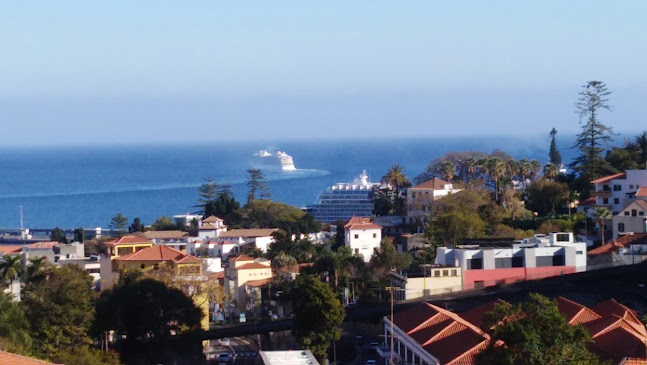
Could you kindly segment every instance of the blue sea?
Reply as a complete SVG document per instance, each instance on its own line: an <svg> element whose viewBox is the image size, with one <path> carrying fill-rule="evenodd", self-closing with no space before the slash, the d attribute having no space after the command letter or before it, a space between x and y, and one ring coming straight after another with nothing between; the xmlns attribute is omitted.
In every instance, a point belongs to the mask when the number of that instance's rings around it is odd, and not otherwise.
<svg viewBox="0 0 647 365"><path fill-rule="evenodd" d="M0 228L16 228L20 226L19 206L23 206L24 226L28 228L44 228L107 227L112 216L120 212L130 219L140 217L145 224L151 224L157 217L193 212L198 199L196 190L205 177L212 177L218 182L231 184L236 198L243 203L248 190L246 185L247 169L254 167L254 154L263 149L271 151L281 149L293 156L297 171L265 170L273 199L298 207L313 203L320 191L335 183L351 181L365 169L373 181L378 181L392 164L399 163L411 179L423 172L430 161L448 152L474 150L489 152L496 148L507 152L516 158L537 159L546 163L549 141L547 135L534 138L494 137L410 139L316 140L276 142L229 142L217 141L207 144L157 144L69 147L11 148L0 149ZM567 162L575 151L568 149L571 140L559 141L561 152Z"/></svg>

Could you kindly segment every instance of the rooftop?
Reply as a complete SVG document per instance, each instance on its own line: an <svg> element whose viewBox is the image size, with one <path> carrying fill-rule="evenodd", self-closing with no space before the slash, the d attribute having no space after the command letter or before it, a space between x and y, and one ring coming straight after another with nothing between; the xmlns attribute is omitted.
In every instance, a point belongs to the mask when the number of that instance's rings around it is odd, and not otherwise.
<svg viewBox="0 0 647 365"><path fill-rule="evenodd" d="M610 175L593 180L590 182L593 184L603 183L608 182L615 179L624 179L626 178L626 174L624 173L619 173L611 175Z"/></svg>
<svg viewBox="0 0 647 365"><path fill-rule="evenodd" d="M643 187L639 188L635 195L637 197L647 197L647 187Z"/></svg>
<svg viewBox="0 0 647 365"><path fill-rule="evenodd" d="M344 229L348 230L355 229L382 229L383 227L379 225L372 222L370 218L358 217L354 216L349 219L345 224Z"/></svg>
<svg viewBox="0 0 647 365"><path fill-rule="evenodd" d="M0 364L5 365L41 365L50 364L48 365L55 364L50 362L36 359L0 350Z"/></svg>
<svg viewBox="0 0 647 365"><path fill-rule="evenodd" d="M409 190L413 189L430 190L445 190L445 185L450 184L452 183L446 181L439 178L433 178L429 180L421 183L409 189Z"/></svg>
<svg viewBox="0 0 647 365"><path fill-rule="evenodd" d="M247 237L251 238L260 237L266 237L271 236L274 232L278 231L278 228L261 228L257 229L234 229L222 232L219 234L219 238L230 238Z"/></svg>
<svg viewBox="0 0 647 365"><path fill-rule="evenodd" d="M224 221L220 218L212 215L202 220L203 223L210 223L220 222Z"/></svg>
<svg viewBox="0 0 647 365"><path fill-rule="evenodd" d="M183 231L177 230L173 230L169 231L148 231L141 233L136 234L147 240L158 239L183 239L188 237L188 233Z"/></svg>
<svg viewBox="0 0 647 365"><path fill-rule="evenodd" d="M319 363L309 350L296 350L292 351L260 351L260 355L265 365L272 365L276 364L285 365L319 365Z"/></svg>
<svg viewBox="0 0 647 365"><path fill-rule="evenodd" d="M114 240L108 241L103 244L110 246L111 246L123 244L151 244L153 243L149 240L145 238L141 237L137 235L125 235Z"/></svg>
<svg viewBox="0 0 647 365"><path fill-rule="evenodd" d="M199 258L185 254L180 251L164 245L156 245L117 258L114 260L121 261L172 261L176 263L199 263L203 262Z"/></svg>

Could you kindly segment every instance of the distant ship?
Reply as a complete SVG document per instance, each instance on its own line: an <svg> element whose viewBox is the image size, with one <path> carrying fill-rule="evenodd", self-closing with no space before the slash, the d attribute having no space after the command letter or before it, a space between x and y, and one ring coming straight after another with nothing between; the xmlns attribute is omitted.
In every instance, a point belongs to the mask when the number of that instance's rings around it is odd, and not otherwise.
<svg viewBox="0 0 647 365"><path fill-rule="evenodd" d="M280 166L283 171L296 171L292 156L283 151L277 151L275 155L266 150L262 150L254 155L261 158L260 160L262 165L267 166Z"/></svg>
<svg viewBox="0 0 647 365"><path fill-rule="evenodd" d="M320 193L313 205L306 206L306 211L311 214L319 221L325 223L333 223L339 221L348 221L352 216L365 217L371 217L373 213L373 202L371 196L373 188L380 183L371 183L365 169L360 176L356 178L350 183L339 183L326 189Z"/></svg>

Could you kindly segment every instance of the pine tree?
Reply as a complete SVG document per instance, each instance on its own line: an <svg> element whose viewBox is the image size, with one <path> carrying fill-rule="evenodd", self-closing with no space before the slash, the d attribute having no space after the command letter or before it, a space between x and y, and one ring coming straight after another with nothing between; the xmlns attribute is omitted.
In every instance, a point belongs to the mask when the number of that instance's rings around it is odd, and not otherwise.
<svg viewBox="0 0 647 365"><path fill-rule="evenodd" d="M556 145L556 139L555 137L557 133L557 130L553 127L550 133L551 141L549 153L549 160L550 162L558 167L560 166L562 162L562 158L560 153Z"/></svg>
<svg viewBox="0 0 647 365"><path fill-rule="evenodd" d="M580 118L579 122L582 129L581 133L577 135L576 141L573 147L579 150L581 154L573 161L570 166L575 169L584 180L589 181L614 171L613 167L608 164L602 155L606 145L612 140L612 128L605 125L599 118L599 112L603 109L612 110L608 102L608 95L612 94L607 88L605 83L600 81L590 81L583 86L583 90L579 93L580 97L575 105Z"/></svg>
<svg viewBox="0 0 647 365"><path fill-rule="evenodd" d="M250 189L247 199L248 203L256 200L256 194L258 193L261 200L269 199L271 196L267 182L266 178L262 171L258 169L248 169L247 171L249 175L247 184Z"/></svg>

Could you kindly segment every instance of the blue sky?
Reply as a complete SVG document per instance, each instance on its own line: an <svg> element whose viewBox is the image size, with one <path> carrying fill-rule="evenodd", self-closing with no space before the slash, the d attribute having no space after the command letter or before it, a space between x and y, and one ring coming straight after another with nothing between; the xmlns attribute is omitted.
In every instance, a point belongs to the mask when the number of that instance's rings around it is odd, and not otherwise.
<svg viewBox="0 0 647 365"><path fill-rule="evenodd" d="M646 1L397 1L236 1L36 1L0 1L0 119L3 125L4 144L131 143L166 141L216 141L222 139L297 139L317 138L507 134L546 134L554 125L561 133L577 132L578 123L572 108L581 84L593 79L604 80L612 91L613 111L601 117L619 132L639 132L644 124L642 105L647 96L647 28L644 24Z"/></svg>

